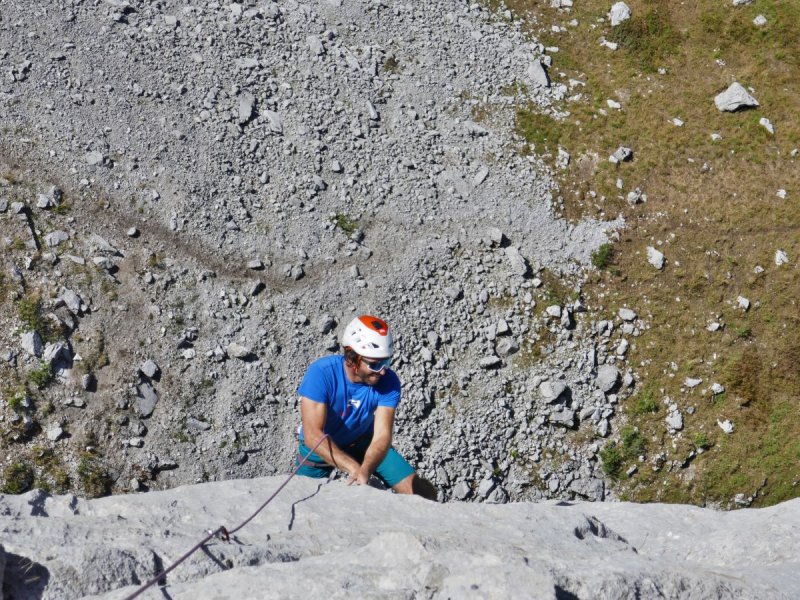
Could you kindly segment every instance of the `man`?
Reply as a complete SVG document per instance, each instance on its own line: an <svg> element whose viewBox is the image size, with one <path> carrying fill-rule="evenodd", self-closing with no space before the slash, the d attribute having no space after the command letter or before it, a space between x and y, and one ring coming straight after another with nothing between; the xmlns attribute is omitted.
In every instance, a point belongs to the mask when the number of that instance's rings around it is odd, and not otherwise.
<svg viewBox="0 0 800 600"><path fill-rule="evenodd" d="M366 484L373 473L399 494L416 493L435 500L436 494L431 484L417 477L413 468L391 445L395 413L401 394L401 381L389 367L393 353L393 337L385 321L373 316L362 315L350 322L344 330L342 341L344 354L321 358L310 365L299 388L302 425L300 431L299 455L296 464L317 444L324 434L328 436L297 472L302 475L313 477L325 477L335 468L348 474L348 484Z"/></svg>

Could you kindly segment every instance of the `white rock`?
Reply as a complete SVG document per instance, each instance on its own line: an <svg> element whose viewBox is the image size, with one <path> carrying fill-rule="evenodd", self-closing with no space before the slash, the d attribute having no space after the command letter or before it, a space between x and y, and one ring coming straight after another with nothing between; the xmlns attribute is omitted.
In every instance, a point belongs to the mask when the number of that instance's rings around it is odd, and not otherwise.
<svg viewBox="0 0 800 600"><path fill-rule="evenodd" d="M607 106L612 109L619 110L622 108L622 104L612 99L607 99Z"/></svg>
<svg viewBox="0 0 800 600"><path fill-rule="evenodd" d="M664 254L659 251L653 247L647 246L647 259L649 263L654 267L659 270L663 269L665 263L665 259Z"/></svg>
<svg viewBox="0 0 800 600"><path fill-rule="evenodd" d="M724 386L716 382L712 384L711 389L712 393L716 395L721 394L725 392L725 388Z"/></svg>
<svg viewBox="0 0 800 600"><path fill-rule="evenodd" d="M679 431L683 429L683 420L682 415L675 405L671 405L669 413L665 420L669 428L676 431Z"/></svg>
<svg viewBox="0 0 800 600"><path fill-rule="evenodd" d="M84 157L85 163L89 166L96 166L102 164L104 160L104 157L102 153L97 151L92 151L87 153Z"/></svg>
<svg viewBox="0 0 800 600"><path fill-rule="evenodd" d="M727 434L731 434L734 430L734 425L731 421L727 419L723 421L717 420L718 426Z"/></svg>
<svg viewBox="0 0 800 600"><path fill-rule="evenodd" d="M737 296L737 303L738 307L745 311L749 310L750 304L750 300L745 297L741 296Z"/></svg>
<svg viewBox="0 0 800 600"><path fill-rule="evenodd" d="M615 386L619 378L619 371L616 366L606 364L599 367L595 381L596 386L605 393L610 392Z"/></svg>
<svg viewBox="0 0 800 600"><path fill-rule="evenodd" d="M151 379L155 378L156 376L160 374L160 369L158 365L153 359L148 359L139 367L139 371L148 378Z"/></svg>
<svg viewBox="0 0 800 600"><path fill-rule="evenodd" d="M567 389L566 383L562 381L552 381L548 380L543 382L539 386L539 392L543 400L548 403L554 403L559 400Z"/></svg>
<svg viewBox="0 0 800 600"><path fill-rule="evenodd" d="M502 363L501 359L497 356L489 356L480 359L479 364L480 368L485 369L489 369L499 367Z"/></svg>
<svg viewBox="0 0 800 600"><path fill-rule="evenodd" d="M762 26L766 24L767 20L765 16L760 14L754 18L753 23L757 26Z"/></svg>
<svg viewBox="0 0 800 600"><path fill-rule="evenodd" d="M562 313L562 308L558 305L551 305L546 308L546 312L550 317L555 318L560 318Z"/></svg>
<svg viewBox="0 0 800 600"><path fill-rule="evenodd" d="M614 154L609 157L609 161L613 163L627 162L633 160L633 152L631 148L620 146L614 153Z"/></svg>
<svg viewBox="0 0 800 600"><path fill-rule="evenodd" d="M317 36L312 35L307 37L307 41L309 49L313 55L318 56L322 55L326 53L326 49L323 43Z"/></svg>
<svg viewBox="0 0 800 600"><path fill-rule="evenodd" d="M787 254L782 250L777 250L775 254L774 261L776 266L780 266L789 262Z"/></svg>
<svg viewBox="0 0 800 600"><path fill-rule="evenodd" d="M488 176L489 172L489 167L483 166L478 170L473 179L473 185L476 186L481 185L485 181Z"/></svg>
<svg viewBox="0 0 800 600"><path fill-rule="evenodd" d="M271 132L278 134L283 134L283 119L277 112L269 110L265 110L264 115L266 118L268 123L268 127Z"/></svg>
<svg viewBox="0 0 800 600"><path fill-rule="evenodd" d="M619 318L626 322L630 322L634 321L637 317L637 313L633 310L629 308L620 308L618 311Z"/></svg>
<svg viewBox="0 0 800 600"><path fill-rule="evenodd" d="M43 352L43 343L41 338L38 333L34 331L30 331L22 334L20 338L20 345L25 352L32 356L41 357Z"/></svg>
<svg viewBox="0 0 800 600"><path fill-rule="evenodd" d="M528 273L530 268L527 261L520 253L518 249L512 246L505 248L505 255L507 258L510 266L513 273L520 276L524 276Z"/></svg>
<svg viewBox="0 0 800 600"><path fill-rule="evenodd" d="M733 82L726 90L715 97L715 104L718 110L732 112L742 108L759 106L758 100L751 96L743 86L737 82Z"/></svg>
<svg viewBox="0 0 800 600"><path fill-rule="evenodd" d="M54 442L60 439L64 434L63 428L60 425L56 424L49 427L46 432L46 436L48 440Z"/></svg>
<svg viewBox="0 0 800 600"><path fill-rule="evenodd" d="M676 118L671 119L671 123L677 127L683 127L684 123L684 121L679 118L675 117Z"/></svg>
<svg viewBox="0 0 800 600"><path fill-rule="evenodd" d="M759 120L759 124L766 129L769 133L774 135L774 127L773 125L768 118L762 116Z"/></svg>
<svg viewBox="0 0 800 600"><path fill-rule="evenodd" d="M228 355L241 360L244 360L252 356L252 352L251 349L243 345L233 342L227 346L227 351Z"/></svg>
<svg viewBox="0 0 800 600"><path fill-rule="evenodd" d="M45 244L49 247L53 248L58 246L62 243L70 239L68 232L58 230L52 232L48 234L44 237Z"/></svg>
<svg viewBox="0 0 800 600"><path fill-rule="evenodd" d="M550 88L550 79L544 66L539 59L534 59L530 64L527 71L527 75L531 83L535 86Z"/></svg>
<svg viewBox="0 0 800 600"><path fill-rule="evenodd" d="M778 189L778 191L776 193L777 196L782 199L785 199L787 195L787 193L786 189L780 188L782 189Z"/></svg>
<svg viewBox="0 0 800 600"><path fill-rule="evenodd" d="M686 387L691 389L696 387L702 383L702 379L698 378L694 378L688 377L684 380L683 385Z"/></svg>
<svg viewBox="0 0 800 600"><path fill-rule="evenodd" d="M619 25L623 22L631 18L632 15L631 10L625 2L616 2L611 8L608 14L611 26L615 27Z"/></svg>

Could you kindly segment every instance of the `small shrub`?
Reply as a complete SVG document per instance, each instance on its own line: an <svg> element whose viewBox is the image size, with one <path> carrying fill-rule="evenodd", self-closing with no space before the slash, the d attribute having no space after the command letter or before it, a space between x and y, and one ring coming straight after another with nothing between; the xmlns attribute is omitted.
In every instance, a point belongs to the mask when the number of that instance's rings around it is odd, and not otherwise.
<svg viewBox="0 0 800 600"><path fill-rule="evenodd" d="M591 264L598 269L602 270L608 267L611 263L614 255L613 246L609 243L604 243L595 251L591 255Z"/></svg>
<svg viewBox="0 0 800 600"><path fill-rule="evenodd" d="M658 404L655 399L652 390L647 390L637 397L633 409L634 414L641 415L653 413L657 413L659 409Z"/></svg>
<svg viewBox="0 0 800 600"><path fill-rule="evenodd" d="M43 361L39 368L31 370L27 374L28 380L39 389L43 389L49 385L53 380L53 374L51 366Z"/></svg>
<svg viewBox="0 0 800 600"><path fill-rule="evenodd" d="M706 434L701 432L701 433L696 434L693 441L696 448L701 449L706 449L711 445Z"/></svg>
<svg viewBox="0 0 800 600"><path fill-rule="evenodd" d="M516 123L515 127L517 134L521 136L528 145L533 145L533 149L539 154L543 154L547 152L556 154L561 140L571 128L570 123L563 121L557 121L548 115L530 109L518 109L516 116Z"/></svg>
<svg viewBox="0 0 800 600"><path fill-rule="evenodd" d="M673 29L666 12L661 12L656 9L652 9L641 15L635 15L613 29L611 39L630 52L629 55L644 71L655 72L663 61L668 57L677 53L681 40L679 33Z"/></svg>
<svg viewBox="0 0 800 600"><path fill-rule="evenodd" d="M43 340L50 340L53 334L49 321L42 315L42 309L41 298L37 295L29 295L19 300L17 305L19 317L27 331L36 331Z"/></svg>
<svg viewBox="0 0 800 600"><path fill-rule="evenodd" d="M394 74L400 72L400 66L398 61L394 55L388 57L385 61L383 65L383 69L388 73Z"/></svg>
<svg viewBox="0 0 800 600"><path fill-rule="evenodd" d="M358 227L358 223L347 215L343 213L336 213L336 215L331 218L331 222L348 236L352 235Z"/></svg>
<svg viewBox="0 0 800 600"><path fill-rule="evenodd" d="M602 463L603 470L609 477L616 478L619 474L622 468L623 462L623 457L616 443L614 442L609 442L599 453Z"/></svg>
<svg viewBox="0 0 800 600"><path fill-rule="evenodd" d="M646 445L644 439L636 427L626 426L621 431L620 435L625 457L630 458L637 457L644 454Z"/></svg>
<svg viewBox="0 0 800 600"><path fill-rule="evenodd" d="M113 481L111 477L94 456L86 454L81 460L78 466L78 474L81 485L85 494L90 498L95 498L109 495L111 492Z"/></svg>
<svg viewBox="0 0 800 600"><path fill-rule="evenodd" d="M156 268L162 270L166 268L164 261L164 257L156 253L151 253L148 258L146 262L147 266L151 268Z"/></svg>
<svg viewBox="0 0 800 600"><path fill-rule="evenodd" d="M29 465L19 462L17 462L10 465L4 470L3 475L4 482L0 491L5 494L20 494L29 490L33 484L34 478L34 471Z"/></svg>

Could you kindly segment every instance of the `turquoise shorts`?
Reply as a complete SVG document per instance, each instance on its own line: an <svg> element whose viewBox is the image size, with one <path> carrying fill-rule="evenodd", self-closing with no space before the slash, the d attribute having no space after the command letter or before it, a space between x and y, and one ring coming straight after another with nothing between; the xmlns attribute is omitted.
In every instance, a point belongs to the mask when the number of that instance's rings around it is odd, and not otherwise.
<svg viewBox="0 0 800 600"><path fill-rule="evenodd" d="M414 473L414 468L391 446L384 459L375 470L375 475L388 487L392 487L410 475ZM298 469L297 474L314 478L321 478L326 477L333 471L333 467L325 463L323 459L313 452L308 458L303 466ZM361 463L372 438L366 437L343 449L348 454ZM295 464L299 465L302 458L306 456L310 449L300 440L298 455L295 460Z"/></svg>

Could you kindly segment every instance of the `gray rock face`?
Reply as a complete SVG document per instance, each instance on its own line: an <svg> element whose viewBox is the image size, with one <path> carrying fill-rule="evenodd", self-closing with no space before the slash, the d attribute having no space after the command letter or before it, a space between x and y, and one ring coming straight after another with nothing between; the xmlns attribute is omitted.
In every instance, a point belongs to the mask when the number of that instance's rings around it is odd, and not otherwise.
<svg viewBox="0 0 800 600"><path fill-rule="evenodd" d="M20 338L20 347L31 356L41 357L43 352L43 343L41 338L37 332L31 331L22 334Z"/></svg>
<svg viewBox="0 0 800 600"><path fill-rule="evenodd" d="M148 383L142 383L137 387L138 393L136 401L136 407L140 416L145 417L145 418L151 416L158 400L158 396L153 386Z"/></svg>
<svg viewBox="0 0 800 600"><path fill-rule="evenodd" d="M631 9L623 2L616 2L611 8L609 12L609 18L612 28L619 25L630 18L632 14Z"/></svg>
<svg viewBox="0 0 800 600"><path fill-rule="evenodd" d="M598 369L597 377L594 384L601 390L606 393L612 391L619 379L619 370L614 365L601 365Z"/></svg>
<svg viewBox="0 0 800 600"><path fill-rule="evenodd" d="M647 247L647 257L649 264L650 264L657 269L661 270L664 266L665 260L664 254L652 247Z"/></svg>
<svg viewBox="0 0 800 600"><path fill-rule="evenodd" d="M795 559L800 553L800 499L766 509L743 509L727 513L680 505L640 505L624 503L522 503L507 505L438 504L338 482L325 483L300 477L293 480L259 516L238 532L236 544L214 540L167 576L170 598L392 598L424 595L434 598L628 598L632 589L642 598L797 598L800 592ZM239 525L284 479L279 477L210 483L163 492L85 500L67 496L50 497L38 491L0 498L0 527L16 534L5 538L0 553L5 592L16 598L30 597L31 577L43 573L36 596L43 599L90 597L100 600L119 600L137 590L136 582L145 581L195 544L208 527ZM502 494L492 479L485 479L477 491L500 501ZM163 530L168 522L169 535L152 535L153 526ZM336 544L319 544L320 530ZM338 507L359 505L360 511L340 511ZM364 520L363 513L381 516Z"/></svg>
<svg viewBox="0 0 800 600"><path fill-rule="evenodd" d="M751 96L743 86L737 82L733 82L726 90L715 97L715 104L719 111L733 112L740 109L745 108L754 107L759 105L758 101L752 96Z"/></svg>

